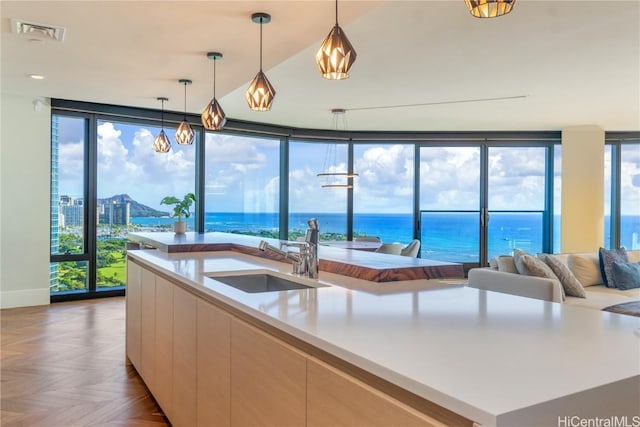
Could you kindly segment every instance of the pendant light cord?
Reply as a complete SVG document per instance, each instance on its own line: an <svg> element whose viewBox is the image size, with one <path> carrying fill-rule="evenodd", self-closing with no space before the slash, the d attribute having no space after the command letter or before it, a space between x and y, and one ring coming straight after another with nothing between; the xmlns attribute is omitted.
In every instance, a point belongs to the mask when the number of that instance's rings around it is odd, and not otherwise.
<svg viewBox="0 0 640 427"><path fill-rule="evenodd" d="M260 70L262 73L262 52L263 48L262 35L263 19L264 18L260 17Z"/></svg>
<svg viewBox="0 0 640 427"><path fill-rule="evenodd" d="M335 10L336 22L336 26L338 26L338 0L336 0L335 5Z"/></svg>
<svg viewBox="0 0 640 427"><path fill-rule="evenodd" d="M185 81L184 86L184 120L186 123L186 90L187 84Z"/></svg>
<svg viewBox="0 0 640 427"><path fill-rule="evenodd" d="M164 128L164 99L162 99L161 102L161 129L163 132Z"/></svg>
<svg viewBox="0 0 640 427"><path fill-rule="evenodd" d="M214 83L213 81L214 95L213 97L215 100L216 96L216 59L218 58L214 58Z"/></svg>

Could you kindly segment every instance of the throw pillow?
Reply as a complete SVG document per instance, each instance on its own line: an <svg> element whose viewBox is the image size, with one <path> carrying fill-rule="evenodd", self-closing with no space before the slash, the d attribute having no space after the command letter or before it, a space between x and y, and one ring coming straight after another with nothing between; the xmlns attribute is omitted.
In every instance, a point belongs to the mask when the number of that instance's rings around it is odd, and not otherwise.
<svg viewBox="0 0 640 427"><path fill-rule="evenodd" d="M489 262L489 267L494 270L498 270L498 263L497 258L492 258Z"/></svg>
<svg viewBox="0 0 640 427"><path fill-rule="evenodd" d="M640 288L640 262L634 263L613 262L611 267L612 279L613 282L618 289L624 290Z"/></svg>
<svg viewBox="0 0 640 427"><path fill-rule="evenodd" d="M514 266L515 266L518 273L526 275L526 272L522 261L522 257L528 253L519 249L514 249L513 252L513 256Z"/></svg>
<svg viewBox="0 0 640 427"><path fill-rule="evenodd" d="M612 278L611 267L614 262L619 262L628 263L628 257L625 248L622 248L610 250L600 247L599 252L600 268L602 273L604 286L612 288L616 286L612 282Z"/></svg>
<svg viewBox="0 0 640 427"><path fill-rule="evenodd" d="M577 280L575 276L567 266L555 257L550 255L546 255L544 260L558 278L563 288L566 295L582 298L586 298L586 293L581 283Z"/></svg>
<svg viewBox="0 0 640 427"><path fill-rule="evenodd" d="M599 255L595 251L594 253L574 254L569 254L567 264L569 268L584 287L599 285L602 285L604 281L599 267Z"/></svg>
<svg viewBox="0 0 640 427"><path fill-rule="evenodd" d="M514 274L518 274L518 271L515 265L513 256L499 256L497 259L498 266L498 270L502 272L512 273Z"/></svg>
<svg viewBox="0 0 640 427"><path fill-rule="evenodd" d="M553 279L558 280L557 276L553 272L549 266L548 266L541 260L532 255L520 250L516 249L514 251L514 262L519 273L523 275Z"/></svg>

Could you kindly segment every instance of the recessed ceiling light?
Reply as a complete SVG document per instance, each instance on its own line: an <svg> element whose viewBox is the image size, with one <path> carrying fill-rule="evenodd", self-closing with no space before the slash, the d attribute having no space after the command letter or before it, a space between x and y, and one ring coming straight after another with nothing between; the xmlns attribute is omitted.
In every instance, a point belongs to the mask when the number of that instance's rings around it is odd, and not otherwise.
<svg viewBox="0 0 640 427"><path fill-rule="evenodd" d="M30 74L28 75L31 79L40 80L41 80L45 78L43 75L35 74Z"/></svg>

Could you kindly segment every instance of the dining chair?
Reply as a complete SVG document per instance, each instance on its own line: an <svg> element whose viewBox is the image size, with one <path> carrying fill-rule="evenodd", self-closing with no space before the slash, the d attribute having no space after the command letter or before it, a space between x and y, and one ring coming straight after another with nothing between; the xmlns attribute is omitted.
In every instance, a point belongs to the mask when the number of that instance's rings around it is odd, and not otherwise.
<svg viewBox="0 0 640 427"><path fill-rule="evenodd" d="M381 240L379 237L369 236L362 236L358 237L355 237L353 240L357 242L381 242Z"/></svg>
<svg viewBox="0 0 640 427"><path fill-rule="evenodd" d="M401 255L406 256L413 257L417 257L417 256L419 252L421 243L419 239L414 239L414 240L401 250Z"/></svg>
<svg viewBox="0 0 640 427"><path fill-rule="evenodd" d="M399 255L401 254L402 246L402 244L398 243L383 243L374 252L381 253Z"/></svg>

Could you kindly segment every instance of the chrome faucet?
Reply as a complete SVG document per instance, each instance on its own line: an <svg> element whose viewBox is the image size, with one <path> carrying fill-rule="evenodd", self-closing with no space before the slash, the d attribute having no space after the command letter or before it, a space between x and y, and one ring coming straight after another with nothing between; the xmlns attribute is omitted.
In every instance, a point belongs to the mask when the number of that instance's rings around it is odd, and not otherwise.
<svg viewBox="0 0 640 427"><path fill-rule="evenodd" d="M292 262L294 274L306 275L306 264L307 266L306 258L307 256L306 251L307 245L304 243L281 242L279 248L272 245L265 241L260 241L258 248L262 251L268 251L276 253ZM299 252L292 252L288 250L282 250L285 248L290 246L296 246L300 248Z"/></svg>
<svg viewBox="0 0 640 427"><path fill-rule="evenodd" d="M293 274L303 275L312 278L318 278L318 234L319 232L317 219L313 218L308 221L309 228L307 229L304 242L281 242L279 248L271 245L265 241L260 242L258 248L262 251L270 251L278 254L292 261L293 269ZM282 250L287 247L294 247L298 248L299 252L292 252L288 250Z"/></svg>
<svg viewBox="0 0 640 427"><path fill-rule="evenodd" d="M319 226L316 218L313 218L307 221L309 227L306 232L305 241L308 247L308 258L307 275L311 278L318 278L319 274L318 249L319 231Z"/></svg>

